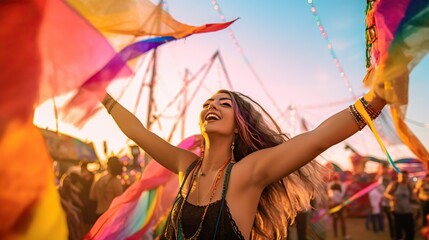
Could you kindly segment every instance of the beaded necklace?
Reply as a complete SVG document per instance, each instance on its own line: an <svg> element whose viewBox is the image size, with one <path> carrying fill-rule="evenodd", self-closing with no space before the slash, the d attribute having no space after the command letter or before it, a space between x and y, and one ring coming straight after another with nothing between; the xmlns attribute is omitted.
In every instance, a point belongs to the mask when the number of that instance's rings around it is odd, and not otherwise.
<svg viewBox="0 0 429 240"><path fill-rule="evenodd" d="M190 192L190 190L189 189L187 193L181 204L179 209L178 214L176 225L178 228L176 231L176 239L193 240L197 240L199 235L201 232L203 223L207 212L211 202L216 192L217 186L220 179L222 173L230 161L230 159L229 158L219 170L218 169L217 175L212 185L211 190L211 194L208 203L205 208L203 214L202 218L196 232L189 238L185 238L185 237L182 230L183 228L181 224L181 219L183 212L183 207L185 202L186 202ZM197 175L202 165L202 159L201 159L190 180L191 181L190 185L192 186L197 177Z"/></svg>

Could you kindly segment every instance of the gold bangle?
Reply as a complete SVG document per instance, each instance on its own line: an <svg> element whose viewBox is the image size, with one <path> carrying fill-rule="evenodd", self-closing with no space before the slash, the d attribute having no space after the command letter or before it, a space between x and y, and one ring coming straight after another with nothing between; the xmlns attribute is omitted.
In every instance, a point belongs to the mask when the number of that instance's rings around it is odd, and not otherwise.
<svg viewBox="0 0 429 240"><path fill-rule="evenodd" d="M107 112L110 114L111 114L111 112L114 106L116 105L117 101L115 100L113 100L113 103L111 103L109 108Z"/></svg>
<svg viewBox="0 0 429 240"><path fill-rule="evenodd" d="M106 108L111 101L112 100L114 99L108 94L107 94L103 100L102 103Z"/></svg>

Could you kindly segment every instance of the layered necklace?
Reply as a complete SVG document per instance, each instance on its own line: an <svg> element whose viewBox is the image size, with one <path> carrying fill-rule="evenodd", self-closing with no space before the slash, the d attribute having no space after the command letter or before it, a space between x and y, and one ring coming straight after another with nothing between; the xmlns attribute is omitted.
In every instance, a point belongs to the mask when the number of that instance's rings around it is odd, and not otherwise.
<svg viewBox="0 0 429 240"><path fill-rule="evenodd" d="M189 189L179 208L177 220L176 225L179 229L176 229L176 233L177 239L192 240L197 240L199 235L201 232L203 223L209 207L212 200L216 192L218 184L223 172L230 161L230 159L228 159L218 171L212 185L210 192L210 197L208 203L205 207L199 226L194 234L189 238L185 238L182 228L181 221L184 205L188 198L191 189ZM195 169L191 179L190 186L194 186L194 181L197 180L197 189L198 189L199 179L199 175L202 165L202 160L201 158L198 164ZM198 190L197 192L197 201L199 201L198 196Z"/></svg>

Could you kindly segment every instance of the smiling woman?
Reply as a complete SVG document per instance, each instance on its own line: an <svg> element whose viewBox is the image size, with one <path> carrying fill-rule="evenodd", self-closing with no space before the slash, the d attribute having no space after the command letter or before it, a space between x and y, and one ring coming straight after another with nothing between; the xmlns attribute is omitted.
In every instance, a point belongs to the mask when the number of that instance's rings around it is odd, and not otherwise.
<svg viewBox="0 0 429 240"><path fill-rule="evenodd" d="M318 163L312 160L329 147L345 139L364 127L365 123L354 105L332 116L315 129L290 139L288 139L274 120L261 106L249 97L238 92L220 90L204 102L199 118L202 141L201 151L199 155L172 145L144 127L136 117L107 94L102 103L124 133L159 163L171 171L179 175L180 187L161 237L163 239L280 239L287 235L286 225L293 221L297 213L309 209L311 200L325 195L324 168ZM365 103L366 110L371 112L371 117L375 119L386 103L371 92L358 102Z"/></svg>

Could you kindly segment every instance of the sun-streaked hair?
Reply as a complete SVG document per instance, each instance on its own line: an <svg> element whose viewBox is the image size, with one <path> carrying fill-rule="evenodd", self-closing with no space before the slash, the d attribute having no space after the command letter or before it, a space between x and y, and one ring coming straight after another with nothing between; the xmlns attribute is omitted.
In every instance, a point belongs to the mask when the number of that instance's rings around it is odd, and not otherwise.
<svg viewBox="0 0 429 240"><path fill-rule="evenodd" d="M311 201L315 199L324 199L326 183L323 179L323 175L326 174L327 169L316 161L312 161L280 180L267 186L262 192L251 234L251 239L282 239L286 237L288 224L291 224L298 212L311 209ZM249 97L241 93L225 90L219 90L218 93L225 93L230 95L235 111L235 120L239 131L236 135L234 141L235 146L233 155L236 161L239 161L249 154L258 150L275 146L288 140L287 134L282 133L281 129L272 117L259 104Z"/></svg>

